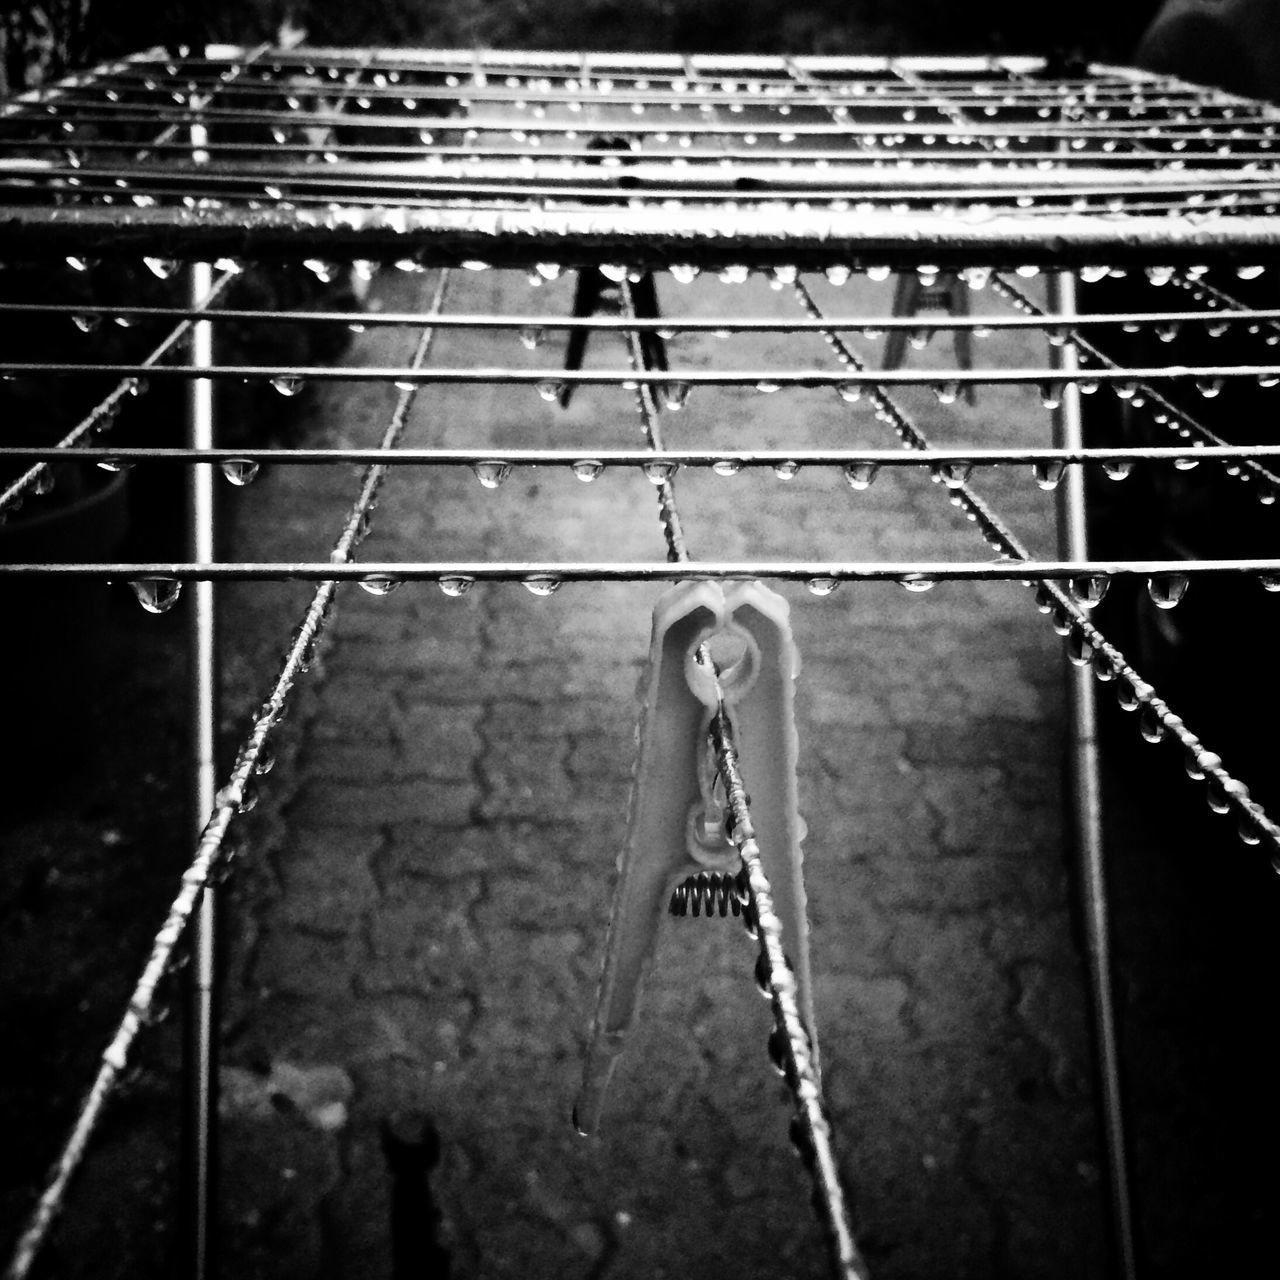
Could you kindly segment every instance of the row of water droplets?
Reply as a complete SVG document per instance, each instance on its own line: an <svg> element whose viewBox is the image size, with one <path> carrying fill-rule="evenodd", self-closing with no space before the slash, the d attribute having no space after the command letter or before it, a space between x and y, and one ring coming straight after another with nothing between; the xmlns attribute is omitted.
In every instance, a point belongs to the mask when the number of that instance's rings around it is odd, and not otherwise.
<svg viewBox="0 0 1280 1280"><path fill-rule="evenodd" d="M1049 614L1055 629L1065 640L1068 659L1075 665L1087 665L1102 682L1114 684L1121 707L1140 711L1140 730L1145 741L1156 743L1168 736L1182 743L1193 778L1197 769L1209 787L1209 803L1216 813L1236 812L1240 839L1248 844L1257 844L1265 837L1277 851L1272 863L1280 872L1280 829L1249 796L1247 788L1223 769L1219 757L1208 751L1119 651L1090 621L1089 614L1105 590L1094 576L1078 580L1069 592L1051 580L1026 584L1036 589L1038 609ZM982 499L962 482L949 495L1003 560L1026 561L1031 556ZM878 417L893 428L906 449L929 449L929 442L881 387L874 388ZM1162 608L1174 608L1187 592L1186 575L1174 573L1153 578L1149 587L1153 603ZM835 330L825 330L824 336L840 363L863 371L862 363ZM798 281L795 292L802 308L814 318L822 318L821 310L807 289ZM1280 591L1280 580L1270 574L1263 579L1265 589Z"/></svg>
<svg viewBox="0 0 1280 1280"><path fill-rule="evenodd" d="M1229 442L1172 402L1151 384L1116 380L1109 382L1116 395L1132 409L1143 409L1155 425L1165 427L1193 449L1207 445L1229 446ZM1228 458L1221 462L1225 474L1250 485L1259 504L1274 506L1280 487L1274 475L1254 460L1234 461ZM1059 328L1051 339L1069 342L1082 359L1107 370L1119 370L1119 364L1076 330ZM1044 316L1042 309L1003 276L992 277L992 288L1020 313L1031 316ZM1195 296L1209 296L1201 279L1206 270L1193 267L1183 272L1160 273L1160 283L1175 282L1191 289ZM1201 398L1215 399L1221 389L1221 379L1197 380ZM1227 323L1206 318L1205 329L1211 338L1226 333ZM1098 379L1076 378L1075 384L1083 395L1097 390ZM1195 457L1183 457L1173 461L1174 468L1185 471L1194 469L1199 463ZM1257 378L1257 385L1268 389L1280 384L1280 377L1264 373ZM1123 479L1130 469L1113 465L1106 468L1110 478ZM1212 301L1225 300L1241 310L1237 303L1218 292ZM1242 278L1256 278L1257 271L1241 269ZM1137 332L1138 324L1124 326L1128 332ZM1274 326L1275 335L1280 342L1280 326Z"/></svg>

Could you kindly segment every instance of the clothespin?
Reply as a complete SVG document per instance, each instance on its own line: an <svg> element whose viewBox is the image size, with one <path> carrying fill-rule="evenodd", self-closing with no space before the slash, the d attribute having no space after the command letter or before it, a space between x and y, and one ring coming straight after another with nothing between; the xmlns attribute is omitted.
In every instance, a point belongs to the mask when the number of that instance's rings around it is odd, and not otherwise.
<svg viewBox="0 0 1280 1280"><path fill-rule="evenodd" d="M794 682L800 661L790 631L788 602L760 583L744 583L725 592L717 584L688 582L667 591L655 606L648 664L640 685L642 704L639 752L632 785L626 840L621 855L599 993L574 1119L580 1133L592 1134L598 1126L608 1083L637 1011L640 988L652 956L664 907L670 903L675 914L742 910L736 887L742 859L724 830L724 795L719 794L706 731L717 705L716 676L700 659L700 645L719 632L732 633L746 646L742 657L719 675L719 685L733 726L741 769L751 795L751 813L800 994L801 1013L816 1050L808 951L808 923L801 865L804 825L797 812Z"/></svg>
<svg viewBox="0 0 1280 1280"><path fill-rule="evenodd" d="M586 319L596 314L609 290L615 287L598 267L586 267L578 271L572 308L573 319ZM631 283L631 292L636 318L643 320L657 320L660 315L656 285L653 274L646 271ZM639 332L639 341L644 369L667 372L668 365L665 341L654 329ZM590 331L584 328L572 328L566 346L565 369L572 372L581 368ZM592 138L587 144L588 151L629 151L629 143L623 136L603 135ZM562 408L568 408L574 389L573 383L564 383L559 391L559 402Z"/></svg>

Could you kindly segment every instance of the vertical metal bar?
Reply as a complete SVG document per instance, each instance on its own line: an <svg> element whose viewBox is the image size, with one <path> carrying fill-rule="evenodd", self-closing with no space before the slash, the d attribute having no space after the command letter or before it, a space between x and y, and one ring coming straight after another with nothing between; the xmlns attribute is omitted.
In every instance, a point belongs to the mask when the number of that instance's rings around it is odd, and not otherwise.
<svg viewBox="0 0 1280 1280"><path fill-rule="evenodd" d="M1091 669L1067 665L1068 772L1073 842L1079 868L1089 983L1110 1197L1112 1238L1118 1276L1135 1280L1137 1271L1118 1044L1113 996L1109 911L1104 852L1096 696ZM1050 347L1050 364L1065 375L1059 406L1053 412L1054 446L1076 450L1083 446L1080 392L1072 379L1079 370L1079 353L1072 342ZM1058 491L1057 508L1059 553L1064 559L1088 559L1084 468L1069 466ZM1068 319L1077 314L1075 276L1061 271L1049 278L1049 311Z"/></svg>
<svg viewBox="0 0 1280 1280"><path fill-rule="evenodd" d="M184 1072L185 1098L183 1172L183 1248L186 1273L192 1280L205 1280L213 1274L212 1212L214 1196L217 1090L217 890L211 885L203 891L193 919L188 986ZM214 807L216 791L216 746L218 699L216 668L216 603L213 582L195 581L187 612L190 749L190 805L197 834ZM187 472L187 555L192 562L209 563L215 559L214 480L211 464L192 465ZM213 383L209 378L192 378L187 381L186 398L188 444L195 449L212 448L214 441ZM212 324L196 320L191 330L189 363L193 369L207 369L213 365ZM212 269L208 263L193 263L188 269L188 301L193 309L206 305L212 286ZM197 123L190 132L195 160L206 156L207 130Z"/></svg>

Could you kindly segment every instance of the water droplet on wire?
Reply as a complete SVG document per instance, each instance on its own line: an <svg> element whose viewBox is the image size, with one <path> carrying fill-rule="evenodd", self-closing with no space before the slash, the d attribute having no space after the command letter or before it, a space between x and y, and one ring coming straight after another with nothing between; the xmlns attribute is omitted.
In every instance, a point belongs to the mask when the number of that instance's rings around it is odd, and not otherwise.
<svg viewBox="0 0 1280 1280"><path fill-rule="evenodd" d="M598 460L590 459L582 459L571 464L571 468L577 479L585 483L589 483L595 480L604 470L604 464Z"/></svg>
<svg viewBox="0 0 1280 1280"><path fill-rule="evenodd" d="M270 384L277 393L288 398L296 397L305 389L305 379L292 375L277 375L270 380Z"/></svg>
<svg viewBox="0 0 1280 1280"><path fill-rule="evenodd" d="M255 460L244 458L232 458L223 460L220 464L220 470L228 482L237 487L243 487L252 482L259 472L259 463Z"/></svg>
<svg viewBox="0 0 1280 1280"><path fill-rule="evenodd" d="M442 593L451 598L457 598L466 594L474 584L474 579L464 575L450 575L440 578L438 584Z"/></svg>
<svg viewBox="0 0 1280 1280"><path fill-rule="evenodd" d="M794 478L800 470L800 464L793 460L785 460L774 465L773 470L776 477L781 480L788 481Z"/></svg>
<svg viewBox="0 0 1280 1280"><path fill-rule="evenodd" d="M147 269L157 278L161 280L167 280L178 270L179 263L173 260L154 257L144 257L143 262Z"/></svg>
<svg viewBox="0 0 1280 1280"><path fill-rule="evenodd" d="M1133 463L1132 459L1107 459L1102 464L1103 470L1107 477L1114 481L1121 481L1125 479L1132 473Z"/></svg>
<svg viewBox="0 0 1280 1280"><path fill-rule="evenodd" d="M810 594L819 597L825 597L830 595L837 589L840 584L838 579L829 577L815 577L807 580L805 585Z"/></svg>
<svg viewBox="0 0 1280 1280"><path fill-rule="evenodd" d="M561 579L552 574L531 574L522 579L522 585L534 596L546 598L555 593L562 584Z"/></svg>
<svg viewBox="0 0 1280 1280"><path fill-rule="evenodd" d="M645 475L655 486L660 485L672 479L678 470L678 464L667 461L653 461L642 464L642 469Z"/></svg>
<svg viewBox="0 0 1280 1280"><path fill-rule="evenodd" d="M472 463L472 470L482 486L488 489L498 489L509 475L511 468L509 463L499 460L483 460Z"/></svg>
<svg viewBox="0 0 1280 1280"><path fill-rule="evenodd" d="M712 471L718 476L729 477L739 474L743 466L742 462L736 459L728 458L722 458L712 463Z"/></svg>
<svg viewBox="0 0 1280 1280"><path fill-rule="evenodd" d="M690 393L691 388L689 382L673 382L662 384L661 393L661 403L666 410L674 412L682 410L686 406Z"/></svg>
<svg viewBox="0 0 1280 1280"><path fill-rule="evenodd" d="M905 575L899 580L901 584L907 591L915 593L923 593L929 591L936 585L935 580L925 575L913 573Z"/></svg>
<svg viewBox="0 0 1280 1280"><path fill-rule="evenodd" d="M391 575L381 574L371 574L360 579L359 584L363 590L372 595L379 596L385 596L390 594L402 585L402 580Z"/></svg>
<svg viewBox="0 0 1280 1280"><path fill-rule="evenodd" d="M844 466L843 471L846 481L850 487L857 491L864 491L870 488L879 471L879 464L874 462L851 462Z"/></svg>
<svg viewBox="0 0 1280 1280"><path fill-rule="evenodd" d="M1058 487L1065 470L1065 462L1059 459L1033 463L1033 474L1037 485L1041 490L1052 491Z"/></svg>
<svg viewBox="0 0 1280 1280"><path fill-rule="evenodd" d="M1189 583L1188 575L1177 573L1169 573L1152 576L1147 583L1148 594L1153 603L1160 609L1171 609L1178 605L1185 596Z"/></svg>
<svg viewBox="0 0 1280 1280"><path fill-rule="evenodd" d="M1076 602L1086 609L1092 609L1100 603L1106 594L1109 584L1109 579L1104 576L1091 576L1074 579L1071 584L1072 595Z"/></svg>
<svg viewBox="0 0 1280 1280"><path fill-rule="evenodd" d="M149 613L158 614L165 614L176 605L180 596L182 583L178 579L159 577L149 577L131 580L130 585L140 605Z"/></svg>
<svg viewBox="0 0 1280 1280"><path fill-rule="evenodd" d="M563 382L551 380L544 380L537 383L537 392L544 401L554 403L561 399L565 386Z"/></svg>

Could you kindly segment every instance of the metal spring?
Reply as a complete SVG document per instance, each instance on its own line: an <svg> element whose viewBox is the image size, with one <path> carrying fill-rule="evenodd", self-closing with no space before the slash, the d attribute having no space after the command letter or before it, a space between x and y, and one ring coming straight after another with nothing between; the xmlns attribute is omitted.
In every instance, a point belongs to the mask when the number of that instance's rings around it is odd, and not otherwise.
<svg viewBox="0 0 1280 1280"><path fill-rule="evenodd" d="M704 915L708 917L715 915L742 917L747 900L741 881L741 873L715 872L701 872L684 880L673 890L669 904L669 914L679 917Z"/></svg>

